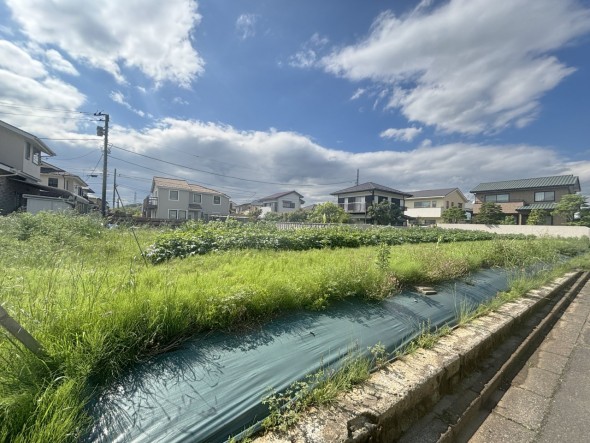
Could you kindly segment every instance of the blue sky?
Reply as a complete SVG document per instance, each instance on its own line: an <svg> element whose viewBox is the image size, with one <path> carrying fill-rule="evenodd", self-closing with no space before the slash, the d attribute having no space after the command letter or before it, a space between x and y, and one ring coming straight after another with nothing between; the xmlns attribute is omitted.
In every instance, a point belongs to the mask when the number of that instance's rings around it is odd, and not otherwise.
<svg viewBox="0 0 590 443"><path fill-rule="evenodd" d="M58 155L48 161L82 177L99 193L101 178L101 140L95 136L95 111L109 112L111 121L108 196L112 193L114 167L121 196L126 203L139 202L149 193L153 175L183 178L224 192L240 203L292 188L304 195L307 203L333 200L329 193L354 184L358 168L361 182L371 181L406 191L458 186L466 193L480 182L565 174L578 175L586 195L590 181L590 4L589 0L453 0L449 1L271 0L196 0L61 1L0 0L0 119L41 137Z"/></svg>

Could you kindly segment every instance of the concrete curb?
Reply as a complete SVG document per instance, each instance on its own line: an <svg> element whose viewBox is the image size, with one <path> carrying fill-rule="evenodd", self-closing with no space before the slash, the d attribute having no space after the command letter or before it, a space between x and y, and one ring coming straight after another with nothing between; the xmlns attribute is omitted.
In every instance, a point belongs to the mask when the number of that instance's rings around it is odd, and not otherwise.
<svg viewBox="0 0 590 443"><path fill-rule="evenodd" d="M566 275L516 301L507 303L494 312L475 320L464 327L456 328L451 334L440 339L433 349L421 349L410 355L402 357L372 375L368 381L341 396L334 405L309 411L288 434L269 433L256 439L257 443L310 442L336 442L357 443L395 441L416 421L426 414L442 397L449 393L476 368L479 362L488 355L556 296L565 292L573 285L575 290L589 278L587 273L580 279L581 271ZM456 414L458 423L465 423L495 389L484 381L473 390L473 396L462 399L467 402ZM545 331L556 321L558 314L570 296L576 293L572 289L553 309L551 315L542 321L519 348L529 349L543 336ZM450 442L461 428L457 426L449 428L445 434ZM508 371L516 360L515 355L505 363L504 371ZM496 388L504 377L499 372L492 382Z"/></svg>

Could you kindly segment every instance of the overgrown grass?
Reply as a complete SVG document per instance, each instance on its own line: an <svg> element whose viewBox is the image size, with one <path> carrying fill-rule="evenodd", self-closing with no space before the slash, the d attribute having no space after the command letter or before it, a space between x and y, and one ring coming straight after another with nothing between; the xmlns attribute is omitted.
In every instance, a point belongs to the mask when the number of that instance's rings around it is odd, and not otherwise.
<svg viewBox="0 0 590 443"><path fill-rule="evenodd" d="M401 245L297 251L251 250L228 251L171 260L156 266L146 264L129 228L106 230L97 218L42 214L34 217L26 214L0 218L0 301L5 309L44 345L50 358L43 362L16 344L2 330L0 339L0 440L41 442L48 441L76 441L89 421L83 410L90 383L107 384L132 364L153 354L164 352L199 331L233 327L266 321L282 312L297 309L323 309L336 299L346 297L383 298L405 285L435 282L458 277L483 266L525 265L539 261L550 262L565 253L576 254L588 250L588 242L581 240L522 239ZM166 229L136 229L135 233L142 249L153 243Z"/></svg>

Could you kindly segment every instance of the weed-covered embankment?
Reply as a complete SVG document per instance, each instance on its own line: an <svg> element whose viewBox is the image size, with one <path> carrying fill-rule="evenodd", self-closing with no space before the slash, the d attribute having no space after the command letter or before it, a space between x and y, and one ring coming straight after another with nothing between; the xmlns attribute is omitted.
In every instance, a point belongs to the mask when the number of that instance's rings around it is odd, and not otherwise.
<svg viewBox="0 0 590 443"><path fill-rule="evenodd" d="M264 322L285 311L299 309L323 309L335 299L352 296L373 299L387 296L400 286L421 282L432 283L458 277L480 267L495 266L521 266L538 262L554 262L566 254L575 255L588 250L588 240L510 239L444 243L436 230L418 230L432 236L432 243L415 244L409 241L394 247L377 242L381 246L293 251L244 249L166 260L155 266L145 263L130 229L105 229L98 218L43 214L34 216L20 214L0 219L0 304L45 346L49 359L41 361L16 343L4 331L0 331L0 441L44 442L49 441L77 441L88 422L83 408L91 385L110 383L130 365L153 354L164 352L198 331L235 328ZM134 231L142 250L154 243L167 230L139 229ZM367 230L363 235L378 235L383 229ZM289 235L304 235L296 230ZM213 224L210 229L223 229Z"/></svg>

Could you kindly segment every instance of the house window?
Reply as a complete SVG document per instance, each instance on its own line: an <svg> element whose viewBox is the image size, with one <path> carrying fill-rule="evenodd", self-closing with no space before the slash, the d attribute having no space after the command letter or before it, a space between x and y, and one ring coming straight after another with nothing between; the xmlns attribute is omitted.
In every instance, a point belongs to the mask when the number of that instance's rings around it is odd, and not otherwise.
<svg viewBox="0 0 590 443"><path fill-rule="evenodd" d="M430 207L435 208L437 207L437 202L435 201L430 202L432 203L432 206Z"/></svg>
<svg viewBox="0 0 590 443"><path fill-rule="evenodd" d="M178 211L176 210L169 210L169 219L177 219L178 215Z"/></svg>
<svg viewBox="0 0 590 443"><path fill-rule="evenodd" d="M384 201L388 201L388 198L383 196L378 196L378 203L380 203Z"/></svg>
<svg viewBox="0 0 590 443"><path fill-rule="evenodd" d="M463 203L458 203L458 208L461 208L459 209L463 208Z"/></svg>
<svg viewBox="0 0 590 443"><path fill-rule="evenodd" d="M202 202L202 198L201 194L193 194L192 198L192 202L195 203L200 204Z"/></svg>
<svg viewBox="0 0 590 443"><path fill-rule="evenodd" d="M451 207L454 207L455 206L455 202L451 202Z"/></svg>
<svg viewBox="0 0 590 443"><path fill-rule="evenodd" d="M219 196L213 196L213 204L218 205L222 204L221 203L221 197Z"/></svg>
<svg viewBox="0 0 590 443"><path fill-rule="evenodd" d="M449 201L446 201L446 209L450 208L449 207Z"/></svg>
<svg viewBox="0 0 590 443"><path fill-rule="evenodd" d="M186 210L178 210L178 219L185 219L187 218L187 214Z"/></svg>
<svg viewBox="0 0 590 443"><path fill-rule="evenodd" d="M39 150L35 149L33 149L33 153L32 160L33 164L38 165L40 165L41 161L41 153Z"/></svg>
<svg viewBox="0 0 590 443"><path fill-rule="evenodd" d="M56 178L48 178L48 186L51 187L58 188L58 179Z"/></svg>
<svg viewBox="0 0 590 443"><path fill-rule="evenodd" d="M485 198L485 202L503 203L508 202L509 202L509 194L499 194L495 195L486 195Z"/></svg>
<svg viewBox="0 0 590 443"><path fill-rule="evenodd" d="M555 201L555 192L551 191L546 191L544 192L535 192L535 202L551 202Z"/></svg>
<svg viewBox="0 0 590 443"><path fill-rule="evenodd" d="M179 199L179 191L177 190L170 190L169 193L169 200L174 201L178 201Z"/></svg>
<svg viewBox="0 0 590 443"><path fill-rule="evenodd" d="M295 202L282 200L282 207L285 208L290 208L292 209L296 207Z"/></svg>
<svg viewBox="0 0 590 443"><path fill-rule="evenodd" d="M25 159L30 160L31 156L31 147L30 143L27 142L26 144L25 151Z"/></svg>
<svg viewBox="0 0 590 443"><path fill-rule="evenodd" d="M414 203L414 208L430 208L431 206L431 202L429 201L417 201L415 202Z"/></svg>

